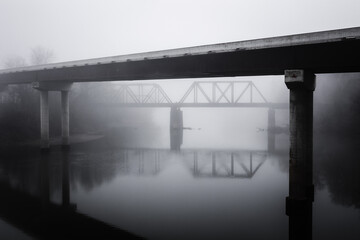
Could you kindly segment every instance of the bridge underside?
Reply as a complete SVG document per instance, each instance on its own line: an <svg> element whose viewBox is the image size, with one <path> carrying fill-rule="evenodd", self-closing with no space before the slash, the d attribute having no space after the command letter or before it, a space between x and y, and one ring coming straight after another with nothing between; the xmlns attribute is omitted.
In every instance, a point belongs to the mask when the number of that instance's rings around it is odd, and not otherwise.
<svg viewBox="0 0 360 240"><path fill-rule="evenodd" d="M169 79L192 78L221 77L243 76L266 75L283 75L285 69L305 69L311 72L318 73L360 72L360 59L356 53L360 51L360 39L347 39L342 41L328 42L316 44L248 50L236 49L230 52L209 52L205 54L170 57L165 56L161 58L119 62L107 63L101 63L93 65L73 66L70 67L67 65L60 68L49 65L49 69L36 70L4 73L0 74L0 82L5 84L14 83L26 83L42 81L61 81L78 82L101 81L139 80L152 79Z"/></svg>

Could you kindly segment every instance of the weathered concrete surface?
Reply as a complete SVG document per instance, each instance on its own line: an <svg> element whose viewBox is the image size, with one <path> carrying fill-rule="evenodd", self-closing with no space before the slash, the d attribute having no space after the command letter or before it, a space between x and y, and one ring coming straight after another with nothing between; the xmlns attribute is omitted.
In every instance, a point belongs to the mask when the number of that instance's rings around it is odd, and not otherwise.
<svg viewBox="0 0 360 240"><path fill-rule="evenodd" d="M183 115L182 111L178 108L176 107L172 107L170 113L170 146L171 150L180 150L180 148L183 142Z"/></svg>
<svg viewBox="0 0 360 240"><path fill-rule="evenodd" d="M285 71L285 82L290 91L290 171L290 196L295 199L312 199L311 189L312 187L312 167L313 163L312 159L313 151L313 93L315 86L315 75L300 70L298 71Z"/></svg>
<svg viewBox="0 0 360 240"><path fill-rule="evenodd" d="M41 148L44 149L48 149L50 145L49 144L49 106L48 97L49 99L48 91L40 91L40 121L41 141Z"/></svg>
<svg viewBox="0 0 360 240"><path fill-rule="evenodd" d="M61 91L61 113L62 139L62 145L66 147L69 146L69 91Z"/></svg>
<svg viewBox="0 0 360 240"><path fill-rule="evenodd" d="M360 58L356 55L360 50L360 27L353 28L269 38L218 44L161 51L126 55L111 57L51 64L4 70L0 71L0 83L25 83L41 81L69 81L76 82L99 81L142 80L151 79L191 78L208 77L235 76L266 75L282 75L285 69L307 69L314 73L356 72L360 71Z"/></svg>
<svg viewBox="0 0 360 240"><path fill-rule="evenodd" d="M62 143L63 147L69 147L69 93L72 83L70 82L33 82L32 87L40 91L40 114L41 136L41 149L47 149L50 147L49 130L49 99L48 101L49 96L48 91L61 91L61 109Z"/></svg>
<svg viewBox="0 0 360 240"><path fill-rule="evenodd" d="M313 92L315 89L315 74L301 70L290 70L285 72L285 82L290 91L290 151L289 174L289 196L286 200L286 212L289 217L289 239L312 239L312 204L314 196L313 177Z"/></svg>
<svg viewBox="0 0 360 240"><path fill-rule="evenodd" d="M275 150L275 130L274 132L275 126L275 109L270 108L269 110L268 108L268 151L270 152L274 152Z"/></svg>
<svg viewBox="0 0 360 240"><path fill-rule="evenodd" d="M71 82L61 82L57 81L59 82L32 82L33 89L34 88L39 90L50 91L70 91L71 88L73 83Z"/></svg>

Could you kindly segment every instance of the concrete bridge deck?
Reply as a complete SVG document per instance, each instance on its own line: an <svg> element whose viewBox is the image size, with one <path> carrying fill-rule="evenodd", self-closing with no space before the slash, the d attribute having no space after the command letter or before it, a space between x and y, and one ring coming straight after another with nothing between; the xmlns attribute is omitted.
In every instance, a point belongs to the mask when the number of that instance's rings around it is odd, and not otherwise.
<svg viewBox="0 0 360 240"><path fill-rule="evenodd" d="M292 69L305 69L314 73L360 72L360 59L357 55L360 50L360 27L285 36L218 44L151 52L85 60L50 64L46 65L0 70L0 84L9 84L51 81L87 82L92 81L112 81L158 79L193 78L235 76L271 75L283 75L285 70Z"/></svg>

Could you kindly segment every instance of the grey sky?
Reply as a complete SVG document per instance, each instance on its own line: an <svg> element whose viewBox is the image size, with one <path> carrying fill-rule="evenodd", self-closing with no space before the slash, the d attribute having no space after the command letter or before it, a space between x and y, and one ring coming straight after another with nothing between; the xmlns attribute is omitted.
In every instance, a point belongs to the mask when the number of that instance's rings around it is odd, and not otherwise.
<svg viewBox="0 0 360 240"><path fill-rule="evenodd" d="M360 0L354 0L255 0L123 0L30 0L0 0L0 62L10 56L18 55L28 57L32 48L40 45L53 50L56 56L56 61L64 61L116 55L139 52L241 40L334 29L360 26Z"/></svg>

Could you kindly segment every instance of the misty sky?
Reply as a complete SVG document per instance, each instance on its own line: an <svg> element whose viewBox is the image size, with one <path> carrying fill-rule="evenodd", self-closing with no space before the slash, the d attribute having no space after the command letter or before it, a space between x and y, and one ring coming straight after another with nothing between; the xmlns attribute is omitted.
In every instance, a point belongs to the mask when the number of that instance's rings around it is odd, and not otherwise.
<svg viewBox="0 0 360 240"><path fill-rule="evenodd" d="M53 61L64 61L116 55L224 42L325 30L360 26L360 0L273 0L163 0L61 0L0 0L0 63L10 56L22 56L28 59L32 47L41 46L52 49L56 57Z"/></svg>

